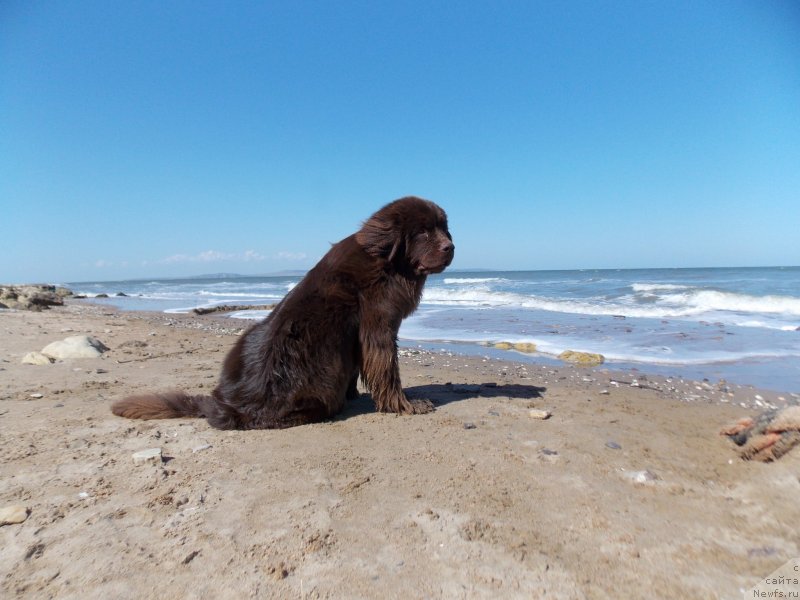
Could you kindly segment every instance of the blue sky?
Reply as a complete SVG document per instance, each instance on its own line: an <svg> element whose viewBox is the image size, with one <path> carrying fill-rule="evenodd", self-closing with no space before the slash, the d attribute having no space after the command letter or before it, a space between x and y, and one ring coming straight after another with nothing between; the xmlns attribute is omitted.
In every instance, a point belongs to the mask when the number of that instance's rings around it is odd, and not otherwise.
<svg viewBox="0 0 800 600"><path fill-rule="evenodd" d="M72 281L231 272L250 274L307 268L385 202L411 193L437 201L448 211L456 248L455 268L529 269L797 265L800 259L800 8L796 2L626 2L414 2L88 2L33 2L6 0L0 4L0 281Z"/></svg>

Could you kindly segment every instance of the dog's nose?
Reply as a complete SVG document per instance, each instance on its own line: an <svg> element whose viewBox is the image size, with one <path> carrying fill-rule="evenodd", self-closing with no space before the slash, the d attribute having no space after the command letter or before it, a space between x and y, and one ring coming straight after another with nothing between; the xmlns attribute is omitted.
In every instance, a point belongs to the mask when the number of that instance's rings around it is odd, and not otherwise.
<svg viewBox="0 0 800 600"><path fill-rule="evenodd" d="M454 245L451 241L447 240L449 241L444 242L441 247L441 252L446 253L454 252Z"/></svg>

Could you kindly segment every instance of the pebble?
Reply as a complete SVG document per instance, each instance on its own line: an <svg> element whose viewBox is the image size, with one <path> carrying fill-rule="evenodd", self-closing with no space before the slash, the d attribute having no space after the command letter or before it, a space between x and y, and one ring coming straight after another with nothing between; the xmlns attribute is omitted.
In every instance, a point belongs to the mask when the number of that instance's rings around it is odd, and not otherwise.
<svg viewBox="0 0 800 600"><path fill-rule="evenodd" d="M50 365L53 361L52 359L39 352L28 352L21 360L21 364L40 365Z"/></svg>
<svg viewBox="0 0 800 600"><path fill-rule="evenodd" d="M203 451L211 448L213 446L210 444L201 444L203 445L199 445L192 448L192 452L195 453Z"/></svg>
<svg viewBox="0 0 800 600"><path fill-rule="evenodd" d="M29 511L28 511L27 507L20 505L12 505L0 509L0 526L22 523L27 519Z"/></svg>
<svg viewBox="0 0 800 600"><path fill-rule="evenodd" d="M35 399L39 399L43 398L43 394L39 393L33 393L29 395L30 398Z"/></svg>
<svg viewBox="0 0 800 600"><path fill-rule="evenodd" d="M609 441L604 445L609 448L616 450L621 449L621 445L614 441Z"/></svg>
<svg viewBox="0 0 800 600"><path fill-rule="evenodd" d="M656 474L648 470L644 470L638 471L627 472L624 474L627 479L636 484L647 485L653 485L655 481L660 478Z"/></svg>
<svg viewBox="0 0 800 600"><path fill-rule="evenodd" d="M160 463L162 458L162 452L161 448L151 448L139 451L132 454L132 458L135 464L143 464L147 462L155 462Z"/></svg>
<svg viewBox="0 0 800 600"><path fill-rule="evenodd" d="M469 423L469 422L463 424L464 429L468 429L467 430L476 428L476 425L473 423Z"/></svg>
<svg viewBox="0 0 800 600"><path fill-rule="evenodd" d="M552 414L548 411L540 409L531 409L529 412L529 416L535 419L544 420L548 419Z"/></svg>
<svg viewBox="0 0 800 600"><path fill-rule="evenodd" d="M610 394L609 390L605 389L601 389L599 393L601 395L608 395Z"/></svg>

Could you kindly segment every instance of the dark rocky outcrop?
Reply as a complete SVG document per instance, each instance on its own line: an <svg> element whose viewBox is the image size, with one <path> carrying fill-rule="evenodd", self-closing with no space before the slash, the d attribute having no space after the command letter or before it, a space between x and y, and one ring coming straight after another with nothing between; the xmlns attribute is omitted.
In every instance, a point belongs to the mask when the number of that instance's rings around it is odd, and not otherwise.
<svg viewBox="0 0 800 600"><path fill-rule="evenodd" d="M0 308L7 308L38 311L53 306L60 306L64 304L64 298L72 296L72 292L66 288L43 284L29 284L27 285L0 285Z"/></svg>

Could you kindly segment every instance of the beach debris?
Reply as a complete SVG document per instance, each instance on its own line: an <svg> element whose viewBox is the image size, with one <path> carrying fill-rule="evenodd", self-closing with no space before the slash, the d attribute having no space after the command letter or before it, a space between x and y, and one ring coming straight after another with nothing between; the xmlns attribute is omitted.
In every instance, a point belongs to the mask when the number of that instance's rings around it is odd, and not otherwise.
<svg viewBox="0 0 800 600"><path fill-rule="evenodd" d="M148 346L147 342L139 340L129 340L122 343L117 347L122 348L143 348Z"/></svg>
<svg viewBox="0 0 800 600"><path fill-rule="evenodd" d="M193 312L198 315L204 315L219 312L230 312L250 310L271 310L275 308L276 304L262 304L258 305L220 305L208 307L197 307L192 309Z"/></svg>
<svg viewBox="0 0 800 600"><path fill-rule="evenodd" d="M498 349L505 350L509 350L513 347L511 343L510 342L500 341L502 342L497 342L493 344L493 347Z"/></svg>
<svg viewBox="0 0 800 600"><path fill-rule="evenodd" d="M41 352L43 354L54 359L87 358L95 358L100 356L105 352L109 350L104 344L95 338L87 336L70 336L63 340L57 341L47 345Z"/></svg>
<svg viewBox="0 0 800 600"><path fill-rule="evenodd" d="M659 476L647 469L645 470L625 472L623 476L634 484L645 485L654 485Z"/></svg>
<svg viewBox="0 0 800 600"><path fill-rule="evenodd" d="M546 420L551 417L552 413L550 411L539 409L531 409L529 412L529 416L534 419L542 420Z"/></svg>
<svg viewBox="0 0 800 600"><path fill-rule="evenodd" d="M769 409L754 417L748 417L741 419L734 424L723 429L720 433L727 436L739 447L738 452L741 458L745 460L756 460L764 462L770 462L778 459L800 443L800 405L793 405L780 409Z"/></svg>
<svg viewBox="0 0 800 600"><path fill-rule="evenodd" d="M38 393L33 393L29 394L29 398L34 399L40 399L44 397L42 393L40 393L36 392Z"/></svg>
<svg viewBox="0 0 800 600"><path fill-rule="evenodd" d="M20 505L12 505L0 508L0 526L12 524L18 524L23 522L28 518L29 510L27 507Z"/></svg>
<svg viewBox="0 0 800 600"><path fill-rule="evenodd" d="M150 448L144 450L138 451L132 454L132 457L134 464L143 464L149 462L160 463L162 460L162 448Z"/></svg>
<svg viewBox="0 0 800 600"><path fill-rule="evenodd" d="M601 354L567 350L558 355L559 360L581 366L589 367L599 365L605 363L605 357Z"/></svg>
<svg viewBox="0 0 800 600"><path fill-rule="evenodd" d="M34 351L26 354L21 360L21 364L40 365L48 365L52 364L53 360L49 357L39 352Z"/></svg>
<svg viewBox="0 0 800 600"><path fill-rule="evenodd" d="M555 463L559 461L560 457L558 451L544 447L538 451L538 456L539 460L549 463Z"/></svg>
<svg viewBox="0 0 800 600"><path fill-rule="evenodd" d="M617 450L621 449L621 445L616 442L612 440L606 442L605 446L611 449L616 450Z"/></svg>
<svg viewBox="0 0 800 600"><path fill-rule="evenodd" d="M211 448L212 446L211 444L205 443L207 444L203 444L193 447L192 449L192 453L195 453L203 451Z"/></svg>

